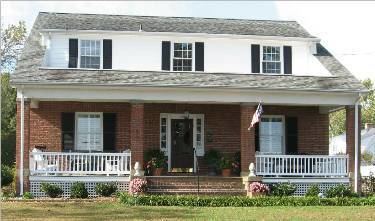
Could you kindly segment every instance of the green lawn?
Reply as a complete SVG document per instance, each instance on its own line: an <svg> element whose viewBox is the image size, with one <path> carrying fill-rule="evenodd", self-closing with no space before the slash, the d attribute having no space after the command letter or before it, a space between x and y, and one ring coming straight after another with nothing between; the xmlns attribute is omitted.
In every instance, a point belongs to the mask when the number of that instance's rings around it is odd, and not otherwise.
<svg viewBox="0 0 375 221"><path fill-rule="evenodd" d="M375 207L266 207L236 208L232 207L222 208L202 207L204 208L184 207L127 207L115 202L19 202L2 202L1 220L126 220L208 220L316 220L375 220Z"/></svg>

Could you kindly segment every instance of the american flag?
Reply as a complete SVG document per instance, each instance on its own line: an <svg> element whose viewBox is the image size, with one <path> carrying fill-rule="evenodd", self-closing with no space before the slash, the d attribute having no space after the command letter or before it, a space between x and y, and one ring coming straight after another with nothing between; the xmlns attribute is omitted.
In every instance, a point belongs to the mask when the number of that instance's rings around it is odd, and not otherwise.
<svg viewBox="0 0 375 221"><path fill-rule="evenodd" d="M263 109L261 103L259 103L257 108L256 111L253 116L252 121L249 128L247 129L249 130L257 123L258 123L260 119L262 114L263 114Z"/></svg>

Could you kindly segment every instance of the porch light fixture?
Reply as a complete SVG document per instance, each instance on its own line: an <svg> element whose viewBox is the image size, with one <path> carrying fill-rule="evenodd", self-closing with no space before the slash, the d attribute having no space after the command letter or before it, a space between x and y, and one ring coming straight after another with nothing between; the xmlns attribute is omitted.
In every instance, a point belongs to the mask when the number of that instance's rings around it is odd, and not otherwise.
<svg viewBox="0 0 375 221"><path fill-rule="evenodd" d="M185 119L189 119L189 116L191 114L187 111L185 111L184 114L185 116L184 117Z"/></svg>

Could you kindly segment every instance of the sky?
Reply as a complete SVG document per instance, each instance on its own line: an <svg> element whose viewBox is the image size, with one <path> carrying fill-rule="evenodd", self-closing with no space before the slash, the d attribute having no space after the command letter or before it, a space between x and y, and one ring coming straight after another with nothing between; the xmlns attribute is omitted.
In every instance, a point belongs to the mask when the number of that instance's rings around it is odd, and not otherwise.
<svg viewBox="0 0 375 221"><path fill-rule="evenodd" d="M25 20L29 31L39 11L89 13L116 14L143 15L176 16L210 17L279 20L296 20L313 35L319 37L324 45L359 79L370 78L375 81L375 70L372 66L375 62L375 30L373 22L375 21L375 2L342 2L334 1L330 2L314 1L299 2L295 1L267 1L261 2L247 1L189 1L163 1L159 2L153 1L136 1L124 2L116 1L112 2L106 1L55 1L1 1L1 21L2 25L14 24L21 20Z"/></svg>

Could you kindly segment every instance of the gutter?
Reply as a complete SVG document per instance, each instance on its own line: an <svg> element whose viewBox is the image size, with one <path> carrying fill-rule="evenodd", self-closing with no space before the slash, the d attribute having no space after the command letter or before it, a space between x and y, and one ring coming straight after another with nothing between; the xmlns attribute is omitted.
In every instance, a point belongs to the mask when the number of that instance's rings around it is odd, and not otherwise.
<svg viewBox="0 0 375 221"><path fill-rule="evenodd" d="M40 83L42 82L12 82L11 80L11 84L16 87L19 85L40 86L52 86L50 87L58 86L62 86L67 88L87 86L88 87L92 86L93 87L121 88L124 87L133 87L156 88L172 88L179 89L183 88L200 89L227 89L250 90L273 91L296 92L328 92L349 93L368 93L368 90L355 90L335 89L331 90L327 89L327 90L312 88L295 89L285 88L272 88L250 87L238 87L217 85L201 86L197 86L178 84L150 85L152 84L125 84L121 83L117 84L98 83L64 82Z"/></svg>

